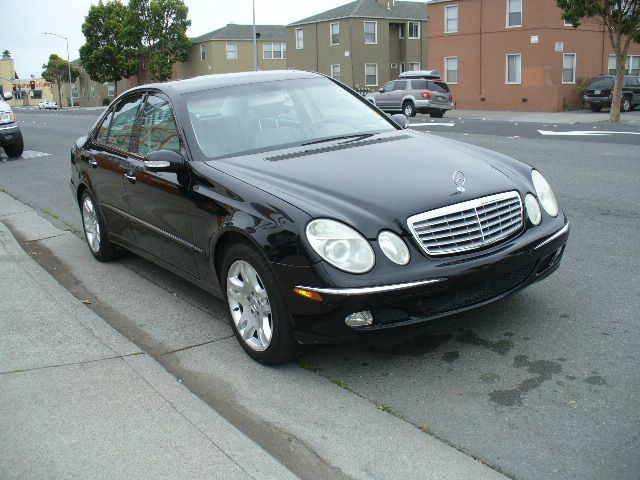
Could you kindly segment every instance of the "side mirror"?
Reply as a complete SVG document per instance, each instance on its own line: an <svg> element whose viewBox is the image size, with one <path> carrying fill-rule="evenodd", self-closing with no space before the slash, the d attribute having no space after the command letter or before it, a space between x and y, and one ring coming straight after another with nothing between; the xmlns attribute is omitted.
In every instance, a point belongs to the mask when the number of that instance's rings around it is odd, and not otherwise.
<svg viewBox="0 0 640 480"><path fill-rule="evenodd" d="M182 155L176 152L168 150L158 150L149 153L144 162L145 169L149 171L158 172L170 172L179 173L184 169L185 161Z"/></svg>
<svg viewBox="0 0 640 480"><path fill-rule="evenodd" d="M383 93L384 89L385 88L381 88L377 91L380 93Z"/></svg>
<svg viewBox="0 0 640 480"><path fill-rule="evenodd" d="M4 93L3 91L3 96L4 100L8 101L9 100L13 99L13 93L9 91L5 91Z"/></svg>
<svg viewBox="0 0 640 480"><path fill-rule="evenodd" d="M407 117L403 114L395 114L390 117L398 126L399 126L403 129L405 129L409 127L409 121Z"/></svg>

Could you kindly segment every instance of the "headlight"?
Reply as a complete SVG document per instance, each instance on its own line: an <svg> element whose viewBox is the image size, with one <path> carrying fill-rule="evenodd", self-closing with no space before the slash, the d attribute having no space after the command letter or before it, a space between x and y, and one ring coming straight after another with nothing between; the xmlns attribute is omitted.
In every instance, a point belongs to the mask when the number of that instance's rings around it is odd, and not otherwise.
<svg viewBox="0 0 640 480"><path fill-rule="evenodd" d="M525 198L525 205L527 214L529 219L533 225L539 225L541 221L541 210L537 200L533 195L529 193Z"/></svg>
<svg viewBox="0 0 640 480"><path fill-rule="evenodd" d="M375 256L372 248L366 239L355 230L337 221L325 219L318 219L310 222L306 228L307 239L314 250L325 260L337 268L350 273L365 273L373 268L375 261Z"/></svg>
<svg viewBox="0 0 640 480"><path fill-rule="evenodd" d="M536 191L537 196L542 206L547 213L553 217L558 216L558 205L553 192L549 184L542 175L536 170L532 170L532 181Z"/></svg>
<svg viewBox="0 0 640 480"><path fill-rule="evenodd" d="M15 122L16 118L14 113L12 112L3 112L1 113L0 114L0 124Z"/></svg>
<svg viewBox="0 0 640 480"><path fill-rule="evenodd" d="M393 262L399 265L405 265L409 262L410 258L409 250L403 240L399 236L392 232L388 231L382 231L377 238L381 249L386 256Z"/></svg>

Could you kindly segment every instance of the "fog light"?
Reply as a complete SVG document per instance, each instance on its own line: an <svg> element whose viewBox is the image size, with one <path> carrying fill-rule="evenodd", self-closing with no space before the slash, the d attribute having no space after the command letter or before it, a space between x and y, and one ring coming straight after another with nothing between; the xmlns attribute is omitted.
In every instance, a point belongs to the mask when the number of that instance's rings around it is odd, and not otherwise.
<svg viewBox="0 0 640 480"><path fill-rule="evenodd" d="M357 327L370 325L373 323L373 319L372 315L370 311L364 311L360 312L352 313L345 318L345 322L347 326L353 327Z"/></svg>

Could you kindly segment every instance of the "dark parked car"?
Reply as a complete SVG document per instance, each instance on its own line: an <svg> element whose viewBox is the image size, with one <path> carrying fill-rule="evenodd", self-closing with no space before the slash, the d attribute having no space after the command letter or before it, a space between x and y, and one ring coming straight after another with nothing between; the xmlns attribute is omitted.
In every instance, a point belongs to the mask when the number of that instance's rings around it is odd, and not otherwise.
<svg viewBox="0 0 640 480"><path fill-rule="evenodd" d="M258 361L269 365L293 358L302 343L336 342L444 316L491 302L541 279L557 269L568 237L569 225L547 181L533 167L488 150L403 128L355 92L323 75L294 71L213 75L127 90L109 107L86 137L79 138L71 150L71 188L80 208L86 239L93 255L100 261L114 259L121 246L155 262L224 299L235 335L246 352Z"/></svg>
<svg viewBox="0 0 640 480"><path fill-rule="evenodd" d="M615 78L613 74L594 77L591 81L585 92L583 99L585 103L589 103L591 108L594 112L598 112L604 107L610 107L612 101ZM624 79L621 106L621 112L627 112L631 110L636 106L640 104L640 77L632 75L625 75Z"/></svg>

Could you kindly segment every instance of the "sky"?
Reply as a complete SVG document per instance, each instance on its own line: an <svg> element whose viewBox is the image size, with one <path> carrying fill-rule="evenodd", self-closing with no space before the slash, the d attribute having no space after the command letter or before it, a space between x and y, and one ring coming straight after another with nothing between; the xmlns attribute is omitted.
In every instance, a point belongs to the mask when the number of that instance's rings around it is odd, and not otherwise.
<svg viewBox="0 0 640 480"><path fill-rule="evenodd" d="M17 4L8 0L0 0L0 51L9 50L15 63L15 69L20 78L29 78L32 73L40 77L43 64L47 62L50 54L55 53L66 59L66 40L50 35L43 35L42 32L52 32L68 38L69 44L69 56L71 60L79 58L79 48L86 42L80 28L91 4L96 4L98 0L30 0L24 4L26 8L14 8ZM189 18L192 24L187 33L192 38L217 29L229 23L252 24L252 0L185 0L185 4L189 7ZM255 0L256 16L256 24L287 24L347 3L351 0Z"/></svg>

